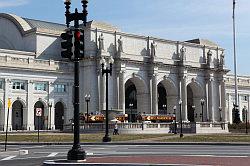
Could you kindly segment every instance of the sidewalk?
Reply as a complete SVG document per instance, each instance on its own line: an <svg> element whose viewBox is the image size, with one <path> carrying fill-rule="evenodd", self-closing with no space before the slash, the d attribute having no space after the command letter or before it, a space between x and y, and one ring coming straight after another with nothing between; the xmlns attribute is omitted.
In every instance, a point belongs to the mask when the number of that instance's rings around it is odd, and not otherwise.
<svg viewBox="0 0 250 166"><path fill-rule="evenodd" d="M243 157L231 158L222 157L200 156L165 156L161 155L157 156L148 156L144 155L146 156L118 156L96 157L89 157L86 161L80 162L76 165L86 165L99 166L103 165L110 166L114 166L125 165L129 166L148 165L174 165L189 166L200 165L207 166L211 165L230 166L240 165L243 166L249 166L250 161L250 157ZM66 165L66 163L70 165L69 161L65 163L66 162L60 164L60 162L53 162L58 164L55 165ZM52 161L45 165L53 165Z"/></svg>

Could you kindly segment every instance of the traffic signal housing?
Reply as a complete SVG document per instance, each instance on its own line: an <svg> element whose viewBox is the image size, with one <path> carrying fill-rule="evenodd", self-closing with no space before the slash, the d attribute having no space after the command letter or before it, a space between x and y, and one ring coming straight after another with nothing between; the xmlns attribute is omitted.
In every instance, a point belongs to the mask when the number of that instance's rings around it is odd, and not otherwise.
<svg viewBox="0 0 250 166"><path fill-rule="evenodd" d="M79 29L75 31L75 36L74 34L75 40L75 44L74 42L75 50L75 56L78 56L79 59L83 59L84 57L84 48L85 50L84 45L84 32L83 30L79 30Z"/></svg>
<svg viewBox="0 0 250 166"><path fill-rule="evenodd" d="M66 32L61 34L61 36L60 36L62 40L61 43L62 52L61 53L62 58L66 58L71 59L73 55L72 50L73 45L72 41L73 35L71 30L67 30Z"/></svg>

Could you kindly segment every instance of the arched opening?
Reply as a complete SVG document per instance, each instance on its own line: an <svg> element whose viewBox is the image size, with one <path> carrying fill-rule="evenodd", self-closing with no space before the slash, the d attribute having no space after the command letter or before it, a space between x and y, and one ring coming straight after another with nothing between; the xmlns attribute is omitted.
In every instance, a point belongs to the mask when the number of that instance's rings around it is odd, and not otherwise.
<svg viewBox="0 0 250 166"><path fill-rule="evenodd" d="M128 80L125 85L125 113L128 114L128 121L130 122L134 122L136 121L137 111L137 90L135 85L132 81Z"/></svg>
<svg viewBox="0 0 250 166"><path fill-rule="evenodd" d="M57 102L55 106L55 129L63 130L64 118L64 106L62 102Z"/></svg>
<svg viewBox="0 0 250 166"><path fill-rule="evenodd" d="M193 81L187 85L187 115L188 121L193 122L195 122L202 121L202 117L204 118L207 116L203 115L202 114L201 101L201 99L204 99L204 91L198 83L194 81ZM204 115L205 111L203 111L203 113Z"/></svg>
<svg viewBox="0 0 250 166"><path fill-rule="evenodd" d="M187 87L187 104L188 116L188 120L191 122L195 122L195 107L193 99L193 92L189 84Z"/></svg>
<svg viewBox="0 0 250 166"><path fill-rule="evenodd" d="M166 90L162 83L159 83L157 87L158 93L158 114L167 114L167 103L168 105L167 100L167 95Z"/></svg>
<svg viewBox="0 0 250 166"><path fill-rule="evenodd" d="M41 101L37 101L34 106L34 118L35 130L38 130L39 127L39 130L43 130L45 128L44 123L45 120L44 115L44 105ZM42 116L36 116L39 114L38 111L39 110L41 110L41 114L40 115Z"/></svg>
<svg viewBox="0 0 250 166"><path fill-rule="evenodd" d="M15 130L22 130L23 128L23 104L19 101L18 100L14 102L12 106L12 129Z"/></svg>

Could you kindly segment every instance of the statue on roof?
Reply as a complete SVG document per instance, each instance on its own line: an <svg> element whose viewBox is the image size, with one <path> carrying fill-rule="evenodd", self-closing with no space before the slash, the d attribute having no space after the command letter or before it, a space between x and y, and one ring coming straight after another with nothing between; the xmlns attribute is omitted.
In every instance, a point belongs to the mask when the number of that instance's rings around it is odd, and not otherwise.
<svg viewBox="0 0 250 166"><path fill-rule="evenodd" d="M224 61L225 55L223 50L220 56L220 65L224 65L226 63Z"/></svg>
<svg viewBox="0 0 250 166"><path fill-rule="evenodd" d="M118 52L123 52L123 45L122 36L120 36L120 38L118 40Z"/></svg>
<svg viewBox="0 0 250 166"><path fill-rule="evenodd" d="M98 47L99 45L99 50L104 50L104 39L103 34L102 32L98 39L99 43L99 44Z"/></svg>
<svg viewBox="0 0 250 166"><path fill-rule="evenodd" d="M207 64L210 64L211 63L212 51L210 49L207 53Z"/></svg>
<svg viewBox="0 0 250 166"><path fill-rule="evenodd" d="M180 50L180 60L182 61L186 61L186 49L183 45L182 48Z"/></svg>
<svg viewBox="0 0 250 166"><path fill-rule="evenodd" d="M151 55L152 57L156 56L156 51L157 45L154 40L151 44Z"/></svg>

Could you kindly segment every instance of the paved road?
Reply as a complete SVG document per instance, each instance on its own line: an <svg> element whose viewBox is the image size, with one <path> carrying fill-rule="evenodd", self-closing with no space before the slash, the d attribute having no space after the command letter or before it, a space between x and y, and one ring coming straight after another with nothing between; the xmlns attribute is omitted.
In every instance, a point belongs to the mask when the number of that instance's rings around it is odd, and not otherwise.
<svg viewBox="0 0 250 166"><path fill-rule="evenodd" d="M85 145L81 147L83 147L87 153L88 158L87 161L90 162L107 162L112 159L114 163L115 162L134 162L157 163L187 164L212 165L232 165L237 164L244 165L245 162L248 166L250 162L250 146L246 146L240 145L241 146L223 145L220 146L216 145ZM11 153L7 154L0 152L0 166L19 166L23 165L27 166L40 165L44 160L59 159L65 159L68 151L72 146L66 145L52 145L50 146L46 145L32 146L28 145L24 146L9 145L8 148L9 151L14 151L22 149L29 150L29 154L20 156L18 155L11 155ZM1 145L0 147L1 151L5 147Z"/></svg>

